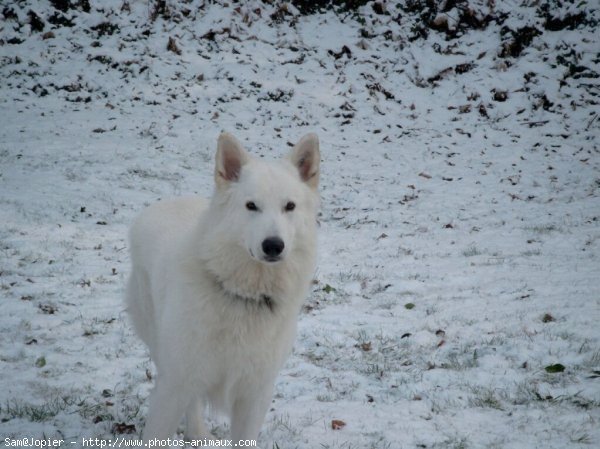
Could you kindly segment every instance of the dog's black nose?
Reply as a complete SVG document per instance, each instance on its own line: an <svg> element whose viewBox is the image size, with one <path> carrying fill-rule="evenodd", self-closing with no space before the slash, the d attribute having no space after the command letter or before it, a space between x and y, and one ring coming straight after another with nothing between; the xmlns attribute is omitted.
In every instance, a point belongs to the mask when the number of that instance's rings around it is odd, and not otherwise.
<svg viewBox="0 0 600 449"><path fill-rule="evenodd" d="M282 252L284 248L284 243L282 239L278 237L269 237L262 242L262 248L265 255L269 258L275 258L279 256Z"/></svg>

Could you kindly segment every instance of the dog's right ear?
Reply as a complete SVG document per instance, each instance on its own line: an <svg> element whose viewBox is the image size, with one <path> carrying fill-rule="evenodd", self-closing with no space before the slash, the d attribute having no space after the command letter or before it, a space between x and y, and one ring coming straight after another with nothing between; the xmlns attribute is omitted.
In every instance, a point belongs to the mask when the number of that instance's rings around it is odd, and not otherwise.
<svg viewBox="0 0 600 449"><path fill-rule="evenodd" d="M243 165L247 163L250 158L238 140L232 135L226 132L222 132L218 139L215 169L215 181L218 187L223 186L230 182L237 182Z"/></svg>

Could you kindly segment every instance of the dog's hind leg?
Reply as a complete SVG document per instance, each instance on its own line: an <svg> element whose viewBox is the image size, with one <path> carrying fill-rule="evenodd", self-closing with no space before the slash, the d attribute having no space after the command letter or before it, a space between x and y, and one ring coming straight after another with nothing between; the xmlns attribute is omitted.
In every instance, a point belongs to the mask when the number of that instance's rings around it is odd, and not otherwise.
<svg viewBox="0 0 600 449"><path fill-rule="evenodd" d="M194 397L189 404L186 414L186 430L185 435L187 439L192 440L212 439L213 437L206 428L204 418L205 404L201 397Z"/></svg>

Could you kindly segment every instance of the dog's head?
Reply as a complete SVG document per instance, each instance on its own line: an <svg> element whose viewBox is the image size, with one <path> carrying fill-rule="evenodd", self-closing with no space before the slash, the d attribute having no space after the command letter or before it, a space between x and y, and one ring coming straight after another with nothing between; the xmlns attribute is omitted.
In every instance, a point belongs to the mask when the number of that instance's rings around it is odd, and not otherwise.
<svg viewBox="0 0 600 449"><path fill-rule="evenodd" d="M272 163L253 158L245 151L238 140L230 134L223 133L219 136L215 168L216 200L220 209L223 213L222 223L231 239L245 249L250 257L265 264L273 264L284 260L296 249L301 248L309 231L314 226L318 201L319 166L320 162L319 142L316 134L307 134L297 143L286 158Z"/></svg>

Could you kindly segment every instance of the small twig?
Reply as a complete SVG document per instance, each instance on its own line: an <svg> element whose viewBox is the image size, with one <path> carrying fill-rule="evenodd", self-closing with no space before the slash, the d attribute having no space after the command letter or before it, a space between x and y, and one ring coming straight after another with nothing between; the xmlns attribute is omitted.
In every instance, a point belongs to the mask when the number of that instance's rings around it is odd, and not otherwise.
<svg viewBox="0 0 600 449"><path fill-rule="evenodd" d="M586 127L586 130L589 130L591 126L596 120L598 118L598 114L596 113L595 113L591 120L588 123Z"/></svg>
<svg viewBox="0 0 600 449"><path fill-rule="evenodd" d="M521 122L521 124L526 125L527 125L530 127L536 126L540 126L545 124L549 122L549 120L543 120L541 121L533 121L529 122L525 121L526 122Z"/></svg>

